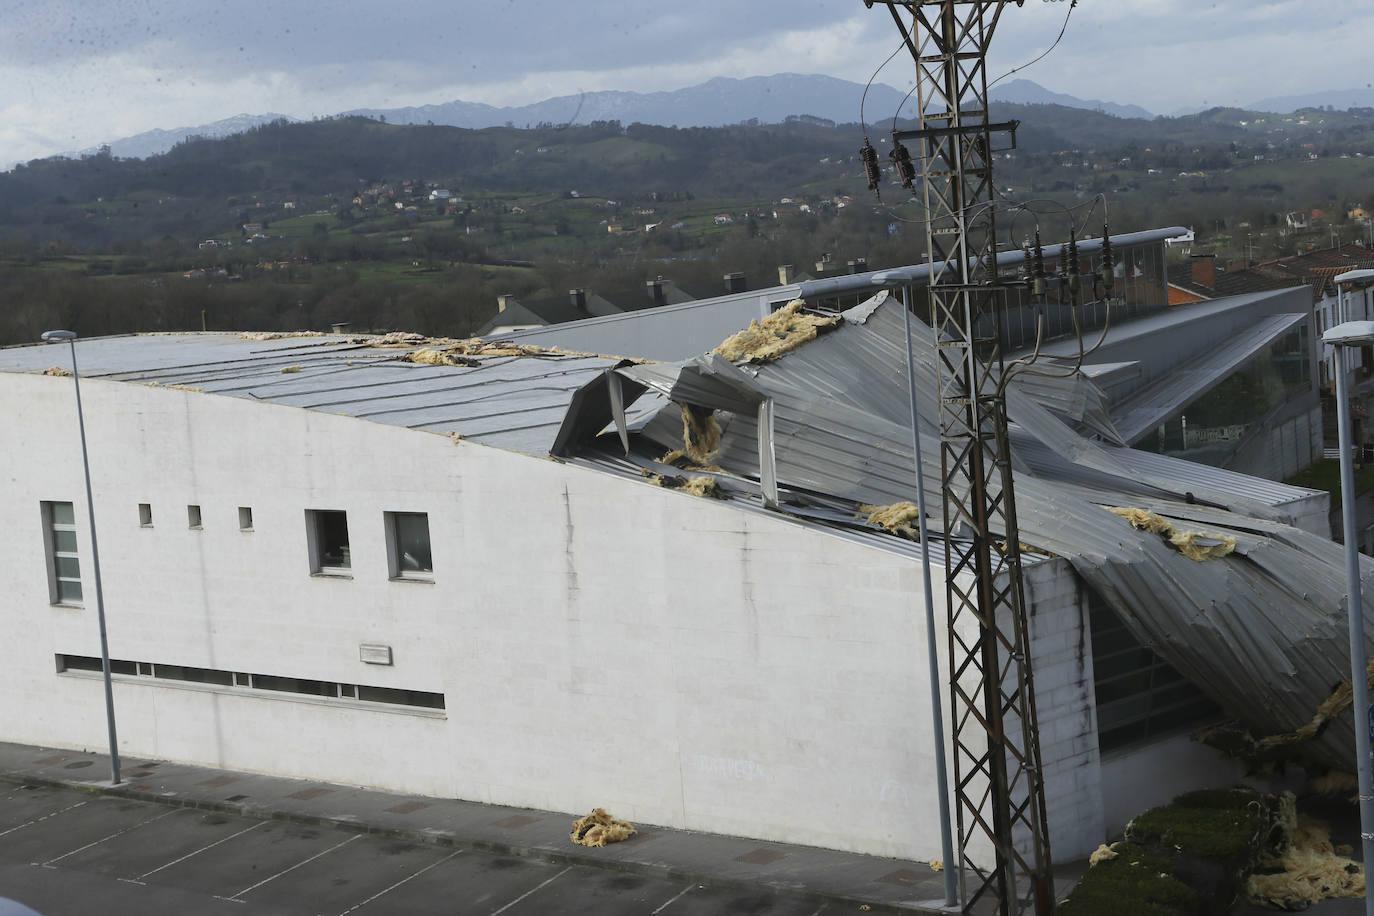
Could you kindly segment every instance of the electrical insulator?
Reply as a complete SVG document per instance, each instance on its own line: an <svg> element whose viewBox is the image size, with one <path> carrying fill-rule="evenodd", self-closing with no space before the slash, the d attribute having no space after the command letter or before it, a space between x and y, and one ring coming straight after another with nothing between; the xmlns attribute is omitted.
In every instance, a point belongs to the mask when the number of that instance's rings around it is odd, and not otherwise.
<svg viewBox="0 0 1374 916"><path fill-rule="evenodd" d="M1021 269L1021 278L1029 284L1034 276L1034 261L1029 238L1023 241L1023 261Z"/></svg>
<svg viewBox="0 0 1374 916"><path fill-rule="evenodd" d="M1067 273L1070 292L1075 296L1080 292L1080 272L1079 255L1075 231L1071 228L1068 249Z"/></svg>
<svg viewBox="0 0 1374 916"><path fill-rule="evenodd" d="M888 155L894 164L902 186L910 190L914 188L914 183L916 175L916 170L907 146L898 141L894 140L894 146Z"/></svg>
<svg viewBox="0 0 1374 916"><path fill-rule="evenodd" d="M860 152L867 180L868 188L876 192L881 182L881 171L878 162L877 153L866 137L865 142Z"/></svg>
<svg viewBox="0 0 1374 916"><path fill-rule="evenodd" d="M1103 235L1101 275L1104 289L1108 297L1113 292L1115 280L1113 250L1108 226L1104 222Z"/></svg>
<svg viewBox="0 0 1374 916"><path fill-rule="evenodd" d="M1047 289L1044 252L1038 228L1035 234L1034 247L1033 295L1042 297L1046 295Z"/></svg>
<svg viewBox="0 0 1374 916"><path fill-rule="evenodd" d="M1069 272L1068 251L1068 246L1062 243L1059 248L1058 259L1058 276L1061 280L1067 278Z"/></svg>

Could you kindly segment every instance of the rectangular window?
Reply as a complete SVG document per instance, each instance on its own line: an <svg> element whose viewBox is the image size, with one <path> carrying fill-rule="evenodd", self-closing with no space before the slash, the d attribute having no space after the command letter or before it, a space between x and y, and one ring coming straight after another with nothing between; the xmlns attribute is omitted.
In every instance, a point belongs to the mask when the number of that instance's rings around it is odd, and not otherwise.
<svg viewBox="0 0 1374 916"><path fill-rule="evenodd" d="M387 512L385 516L391 578L411 578L429 580L433 578L433 570L427 513Z"/></svg>
<svg viewBox="0 0 1374 916"><path fill-rule="evenodd" d="M141 527L152 527L153 524L152 517L151 505L146 503L140 503L138 507L139 515L139 523Z"/></svg>
<svg viewBox="0 0 1374 916"><path fill-rule="evenodd" d="M195 529L202 528L201 507L198 505L187 505L188 527Z"/></svg>
<svg viewBox="0 0 1374 916"><path fill-rule="evenodd" d="M311 558L312 572L325 574L348 575L351 571L351 557L346 512L334 510L307 510L307 535Z"/></svg>
<svg viewBox="0 0 1374 916"><path fill-rule="evenodd" d="M73 502L49 502L45 501L41 505L48 551L50 599L53 604L81 605L83 596Z"/></svg>
<svg viewBox="0 0 1374 916"><path fill-rule="evenodd" d="M238 507L239 525L241 531L251 531L253 528L253 519L251 507Z"/></svg>

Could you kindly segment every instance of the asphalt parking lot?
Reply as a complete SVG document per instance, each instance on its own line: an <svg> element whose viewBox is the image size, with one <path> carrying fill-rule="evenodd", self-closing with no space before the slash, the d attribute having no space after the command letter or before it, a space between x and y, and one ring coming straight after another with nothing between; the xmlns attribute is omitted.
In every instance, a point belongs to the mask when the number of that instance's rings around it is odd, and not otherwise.
<svg viewBox="0 0 1374 916"><path fill-rule="evenodd" d="M841 909L756 888L717 887L652 878L621 871L480 852L282 820L252 818L42 785L0 785L0 895L17 900L49 916L101 913L252 915L263 914L336 916L386 914L663 914L673 916L720 913L795 916L840 913Z"/></svg>

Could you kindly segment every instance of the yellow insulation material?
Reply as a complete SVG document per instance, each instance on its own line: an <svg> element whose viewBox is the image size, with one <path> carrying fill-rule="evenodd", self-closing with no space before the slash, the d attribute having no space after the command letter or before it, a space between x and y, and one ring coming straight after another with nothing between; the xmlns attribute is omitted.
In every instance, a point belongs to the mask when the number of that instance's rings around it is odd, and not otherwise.
<svg viewBox="0 0 1374 916"><path fill-rule="evenodd" d="M1303 910L1323 899L1363 898L1365 890L1365 872L1361 864L1335 852L1326 823L1298 815L1293 793L1284 793L1279 810L1279 825L1285 839L1279 856L1262 862L1260 868L1271 873L1254 873L1247 882L1246 892L1251 902L1284 910Z"/></svg>
<svg viewBox="0 0 1374 916"><path fill-rule="evenodd" d="M676 449L668 452L659 459L660 463L686 470L697 470L719 472L723 470L720 466L712 464L700 464L692 460L683 449Z"/></svg>
<svg viewBox="0 0 1374 916"><path fill-rule="evenodd" d="M879 506L863 504L859 505L859 517L864 517L871 524L877 525L892 533L911 538L919 538L919 508L914 504L907 501L885 506Z"/></svg>
<svg viewBox="0 0 1374 916"><path fill-rule="evenodd" d="M1314 792L1325 795L1348 795L1357 800L1358 790L1358 780L1355 774L1333 770L1311 780L1311 787Z"/></svg>
<svg viewBox="0 0 1374 916"><path fill-rule="evenodd" d="M451 351L442 351L431 348L423 348L405 355L402 359L408 362L425 365L439 365L473 367L481 364L477 360L471 357L456 354Z"/></svg>
<svg viewBox="0 0 1374 916"><path fill-rule="evenodd" d="M1089 860L1090 866L1094 866L1104 861L1116 858L1119 854L1106 844L1102 844L1090 855Z"/></svg>
<svg viewBox="0 0 1374 916"><path fill-rule="evenodd" d="M714 350L734 363L743 361L761 363L774 360L816 338L820 330L834 327L840 320L838 316L822 317L801 312L805 302L798 299L762 319L752 321L749 327L726 339Z"/></svg>
<svg viewBox="0 0 1374 916"><path fill-rule="evenodd" d="M1177 529L1172 523L1158 515L1138 508L1103 506L1109 511L1127 520L1138 530L1145 530L1163 537L1183 555L1197 562L1201 562L1225 556L1233 552L1236 546L1236 539L1232 536ZM1219 543L1200 543L1203 541L1215 541Z"/></svg>
<svg viewBox="0 0 1374 916"><path fill-rule="evenodd" d="M1202 742L1218 748L1231 755L1243 759L1268 759L1278 749L1314 738L1333 720L1351 706L1353 690L1350 681L1344 681L1318 706L1312 718L1296 730L1255 739L1251 734L1240 729L1223 726L1203 730L1196 735ZM1338 792L1348 787L1353 790L1358 787L1342 785L1340 774L1330 773L1314 781L1313 788L1320 792ZM1367 663L1367 680L1374 681L1374 658Z"/></svg>
<svg viewBox="0 0 1374 916"><path fill-rule="evenodd" d="M288 366L281 369L281 374L292 374L302 372L300 365L291 365L293 366Z"/></svg>
<svg viewBox="0 0 1374 916"><path fill-rule="evenodd" d="M201 387L186 385L175 384L166 386L167 388L194 392L202 392L205 390Z"/></svg>
<svg viewBox="0 0 1374 916"><path fill-rule="evenodd" d="M601 808L596 808L588 815L574 821L570 837L573 843L590 847L602 847L608 844L625 840L637 833L636 828L630 823L616 819Z"/></svg>
<svg viewBox="0 0 1374 916"><path fill-rule="evenodd" d="M932 871L939 872L943 872L944 868L944 864L942 860L938 859L931 859L928 864Z"/></svg>
<svg viewBox="0 0 1374 916"><path fill-rule="evenodd" d="M241 339L255 341L267 341L290 338L319 337L325 336L322 332L314 331L294 331L292 332L244 332L237 335Z"/></svg>
<svg viewBox="0 0 1374 916"><path fill-rule="evenodd" d="M682 489L697 496L714 496L719 494L719 486L715 478L703 475L691 478Z"/></svg>
<svg viewBox="0 0 1374 916"><path fill-rule="evenodd" d="M666 476L643 468L640 475L655 485L668 489L679 489L697 496L717 498L723 498L724 494L715 478L705 475L697 476L690 479L679 476Z"/></svg>
<svg viewBox="0 0 1374 916"><path fill-rule="evenodd" d="M72 372L58 366L53 366L44 370L42 374L46 376L53 376L62 377L71 376Z"/></svg>
<svg viewBox="0 0 1374 916"><path fill-rule="evenodd" d="M722 432L713 412L705 411L683 403L681 407L684 429L684 452L696 465L706 465L718 453Z"/></svg>

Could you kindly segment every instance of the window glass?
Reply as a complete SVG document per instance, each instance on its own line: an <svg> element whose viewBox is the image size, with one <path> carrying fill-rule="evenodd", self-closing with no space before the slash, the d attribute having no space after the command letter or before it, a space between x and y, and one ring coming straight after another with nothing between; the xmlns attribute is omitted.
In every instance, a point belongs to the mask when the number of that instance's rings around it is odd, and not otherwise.
<svg viewBox="0 0 1374 916"><path fill-rule="evenodd" d="M73 503L67 502L43 502L42 507L50 548L48 563L51 599L54 603L69 604L81 604L83 597Z"/></svg>
<svg viewBox="0 0 1374 916"><path fill-rule="evenodd" d="M347 520L345 511L317 510L312 513L314 519L316 540L316 569L351 569L351 557Z"/></svg>
<svg viewBox="0 0 1374 916"><path fill-rule="evenodd" d="M397 574L402 575L409 573L429 573L433 571L427 515L420 513L393 513L395 531Z"/></svg>

